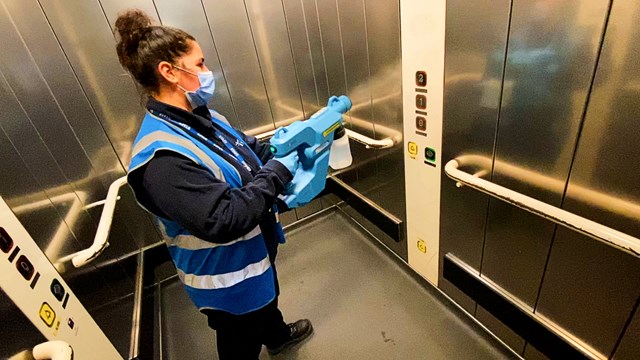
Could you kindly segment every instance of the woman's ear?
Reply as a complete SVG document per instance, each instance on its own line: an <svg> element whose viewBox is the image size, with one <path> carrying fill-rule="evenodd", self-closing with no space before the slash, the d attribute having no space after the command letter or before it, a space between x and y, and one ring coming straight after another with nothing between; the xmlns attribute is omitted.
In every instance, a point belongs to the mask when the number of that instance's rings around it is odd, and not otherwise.
<svg viewBox="0 0 640 360"><path fill-rule="evenodd" d="M166 61L162 61L158 64L157 69L159 74L168 82L174 84L178 83L178 79L175 73L175 69L173 65Z"/></svg>

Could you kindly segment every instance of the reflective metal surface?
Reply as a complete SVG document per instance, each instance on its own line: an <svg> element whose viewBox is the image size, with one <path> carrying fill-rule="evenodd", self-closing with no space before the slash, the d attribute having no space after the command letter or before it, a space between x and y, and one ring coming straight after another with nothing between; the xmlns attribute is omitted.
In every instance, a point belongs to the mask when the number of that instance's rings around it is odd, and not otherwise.
<svg viewBox="0 0 640 360"><path fill-rule="evenodd" d="M330 95L347 93L346 81L345 64L341 34L338 9L336 1L326 0L315 0L320 31L323 58L325 63L326 71L326 81L328 85L328 90Z"/></svg>
<svg viewBox="0 0 640 360"><path fill-rule="evenodd" d="M126 9L133 8L139 9L143 11L156 22L161 23L153 0L99 0L99 1L112 29L114 25L119 13Z"/></svg>
<svg viewBox="0 0 640 360"><path fill-rule="evenodd" d="M402 133L401 67L400 56L400 30L399 0L380 1L366 0L364 6L369 74L369 89L371 100L371 121L376 139L386 138L385 127ZM377 151L377 183L385 186L388 190L379 189L367 194L381 206L391 212L400 219L405 219L404 178L404 169L403 152L401 146L389 150Z"/></svg>
<svg viewBox="0 0 640 360"><path fill-rule="evenodd" d="M624 333L620 343L615 351L613 358L614 360L631 359L635 359L640 358L640 343L637 338L640 338L640 312L636 309L635 315Z"/></svg>
<svg viewBox="0 0 640 360"><path fill-rule="evenodd" d="M138 129L140 118L143 113L140 97L131 78L121 68L114 50L115 42L106 18L99 3L79 0L66 1L54 0L42 0L40 3L62 48L101 123L122 162L128 166L131 144Z"/></svg>
<svg viewBox="0 0 640 360"><path fill-rule="evenodd" d="M522 355L525 348L526 342L518 335L489 312L480 305L477 305L475 315L476 319L478 320L503 341L515 352Z"/></svg>
<svg viewBox="0 0 640 360"><path fill-rule="evenodd" d="M210 104L215 109L226 117L231 122L240 128L246 125L241 120L238 124L236 112L231 100L227 84L227 80L224 76L222 67L220 63L219 56L214 39L211 33L208 14L204 12L202 3L198 0L186 0L178 2L170 0L155 0L154 2L163 25L178 27L186 31L195 37L202 49L207 66L214 74L216 81L216 88L215 95Z"/></svg>
<svg viewBox="0 0 640 360"><path fill-rule="evenodd" d="M318 12L317 0L300 0L303 7L304 23L307 34L307 36L314 77L314 84L318 98L318 106L323 108L326 104L324 98L328 98L332 94L329 89L327 78L327 67L324 52L324 47L321 31ZM295 21L289 17L287 21ZM308 87L310 82L305 82ZM337 31L336 27L333 31ZM297 46L293 45L294 49Z"/></svg>
<svg viewBox="0 0 640 360"><path fill-rule="evenodd" d="M338 28L341 42L345 89L353 104L352 108L349 113L350 127L368 137L375 137L371 120L372 115L369 58L367 33L364 2L359 1L337 0L337 12ZM378 181L377 161L367 161L375 159L376 152L364 148L358 144L353 144L351 148L358 181L350 185L361 193L367 195L376 188Z"/></svg>
<svg viewBox="0 0 640 360"><path fill-rule="evenodd" d="M244 129L250 129L266 125L273 125L273 118L269 104L264 82L254 44L245 6L243 1L229 0L205 0L203 2L209 24L218 52L222 69L227 80L239 122ZM182 7L181 3L168 1L178 7Z"/></svg>
<svg viewBox="0 0 640 360"><path fill-rule="evenodd" d="M599 64L563 204L564 209L637 237L640 233L638 216L623 215L604 210L580 199L579 189L586 188L618 197L635 204L640 204L640 190L637 185L640 169L633 165L640 160L640 152L635 144L640 140L640 126L636 120L640 114L638 109L640 70L637 65L640 60L640 26L636 20L640 12L640 4L633 1L614 1L612 6ZM536 310L564 327L572 329L577 336L586 340L609 357L612 353L619 338L623 335L627 321L638 305L637 300L640 296L640 259L608 248L584 236L558 229L551 250ZM571 298L571 306L567 307L566 298Z"/></svg>
<svg viewBox="0 0 640 360"><path fill-rule="evenodd" d="M303 118L301 97L295 71L291 46L289 39L282 2L281 0L246 0L245 4L253 39L258 57L272 115L276 122L291 119L299 120Z"/></svg>
<svg viewBox="0 0 640 360"><path fill-rule="evenodd" d="M304 117L307 118L322 107L318 96L314 64L310 47L309 37L307 33L306 16L302 1L298 0L282 0L282 2L291 50L295 67L295 72L301 100Z"/></svg>
<svg viewBox="0 0 640 360"><path fill-rule="evenodd" d="M443 163L462 154L481 154L492 158L495 133L497 125L510 12L510 0L472 2L462 1L447 1L447 17L444 100L443 149ZM443 255L450 252L479 271L481 263L488 201L488 197L468 188L459 189L443 173L441 199L441 237L440 241L441 265ZM475 303L440 275L439 286L470 312L475 314ZM491 172L491 163L467 169L473 173L483 172L485 176ZM499 329L489 327L498 334Z"/></svg>
<svg viewBox="0 0 640 360"><path fill-rule="evenodd" d="M496 160L492 177L493 182L556 206L561 204L562 191L549 191L533 188L504 175L500 163L519 164L565 182L568 175L593 72L600 41L608 10L608 0L592 1L535 1L514 1L501 102L501 109L494 156ZM535 305L555 226L511 206L491 200L481 269L482 274L506 289L531 307Z"/></svg>

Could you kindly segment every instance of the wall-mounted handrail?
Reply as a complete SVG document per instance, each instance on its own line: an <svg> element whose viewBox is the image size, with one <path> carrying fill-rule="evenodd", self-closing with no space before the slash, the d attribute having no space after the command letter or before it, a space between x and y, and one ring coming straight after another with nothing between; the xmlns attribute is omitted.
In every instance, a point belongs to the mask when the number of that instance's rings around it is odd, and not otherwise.
<svg viewBox="0 0 640 360"><path fill-rule="evenodd" d="M640 239L634 237L593 221L525 195L465 172L458 169L459 163L455 160L450 160L445 166L445 173L451 178L456 181L544 218L549 220L631 254L640 258Z"/></svg>
<svg viewBox="0 0 640 360"><path fill-rule="evenodd" d="M135 281L134 299L132 319L132 326L130 342L129 360L138 359L140 352L140 340L141 324L142 304L142 300L144 288L144 258L145 254L143 249L137 256L137 265Z"/></svg>
<svg viewBox="0 0 640 360"><path fill-rule="evenodd" d="M396 140L390 137L380 140L373 139L357 132L349 129L345 129L347 136L357 142L361 143L365 145L367 149L381 149L390 148L394 146L397 142ZM265 140L269 138L274 134L276 130L272 130L255 135L258 140Z"/></svg>
<svg viewBox="0 0 640 360"><path fill-rule="evenodd" d="M99 222L95 237L92 245L88 248L70 255L72 258L72 262L75 267L81 267L94 259L101 254L108 245L108 238L111 226L120 188L127 183L127 177L123 176L115 181L110 185Z"/></svg>

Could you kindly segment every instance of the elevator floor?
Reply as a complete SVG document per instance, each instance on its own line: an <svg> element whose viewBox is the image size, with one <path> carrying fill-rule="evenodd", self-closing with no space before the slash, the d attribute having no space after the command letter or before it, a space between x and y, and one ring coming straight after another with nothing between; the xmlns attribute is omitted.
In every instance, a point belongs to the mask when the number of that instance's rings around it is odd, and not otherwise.
<svg viewBox="0 0 640 360"><path fill-rule="evenodd" d="M340 211L332 210L290 227L287 232L287 243L280 248L277 263L281 287L280 306L287 322L302 318L310 318L316 331L308 340L277 356L270 356L264 347L259 359L498 359L514 357L435 291L426 287L412 276L354 222ZM200 314L191 303L177 279L173 278L160 285L161 339L162 359L217 359L215 348L215 332L207 327L205 316Z"/></svg>

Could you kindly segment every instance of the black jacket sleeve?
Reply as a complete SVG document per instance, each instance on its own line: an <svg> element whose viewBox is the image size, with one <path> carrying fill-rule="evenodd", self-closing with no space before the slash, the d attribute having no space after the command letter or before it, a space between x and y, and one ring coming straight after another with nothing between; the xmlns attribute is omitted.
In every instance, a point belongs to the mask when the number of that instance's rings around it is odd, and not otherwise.
<svg viewBox="0 0 640 360"><path fill-rule="evenodd" d="M268 214L277 197L284 189L286 184L291 181L292 176L288 169L275 160L267 162L250 183L240 188L232 188L226 183L216 178L208 171L187 158L173 152L165 151L157 154L141 171L141 185L145 194L144 198L150 203L147 208L161 216L179 224L201 239L219 243L229 242L245 234L258 225Z"/></svg>
<svg viewBox="0 0 640 360"><path fill-rule="evenodd" d="M239 132L244 138L245 143L250 147L255 154L256 154L263 164L265 164L274 156L271 152L269 143L264 143L260 141L255 137L248 135Z"/></svg>

